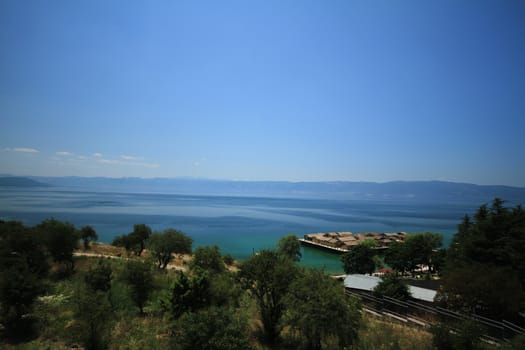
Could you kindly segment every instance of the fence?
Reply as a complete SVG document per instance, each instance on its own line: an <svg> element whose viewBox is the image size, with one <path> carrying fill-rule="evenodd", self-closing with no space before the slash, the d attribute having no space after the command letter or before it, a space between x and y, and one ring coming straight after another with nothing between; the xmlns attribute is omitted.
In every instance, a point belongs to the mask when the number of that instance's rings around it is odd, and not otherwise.
<svg viewBox="0 0 525 350"><path fill-rule="evenodd" d="M497 321L489 319L479 315L467 315L443 308L420 303L413 301L403 301L385 296L380 298L374 296L369 293L352 291L346 288L346 294L360 298L366 309L373 313L380 315L384 315L402 322L424 327L440 322L450 325L456 324L463 321L473 321L480 325L484 333L482 338L486 341L492 342L507 341L519 334L525 333L525 329L508 321Z"/></svg>

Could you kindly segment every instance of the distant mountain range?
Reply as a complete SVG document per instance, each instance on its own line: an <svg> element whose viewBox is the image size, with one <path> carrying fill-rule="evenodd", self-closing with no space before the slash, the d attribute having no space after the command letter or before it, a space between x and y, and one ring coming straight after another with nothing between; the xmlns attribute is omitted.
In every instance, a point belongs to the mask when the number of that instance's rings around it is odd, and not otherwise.
<svg viewBox="0 0 525 350"><path fill-rule="evenodd" d="M28 178L24 177L6 176L2 176L4 177L0 177L0 186L7 187L48 187L51 185L44 183Z"/></svg>
<svg viewBox="0 0 525 350"><path fill-rule="evenodd" d="M21 187L37 187L50 186L76 190L111 192L161 193L197 195L246 196L308 198L343 199L397 200L444 201L460 201L482 203L489 202L496 197L504 199L512 203L525 203L525 188L505 186L493 186L437 181L399 181L382 183L368 182L297 182L263 181L241 181L177 178L114 178L92 177L25 177L5 176L0 178L0 186Z"/></svg>

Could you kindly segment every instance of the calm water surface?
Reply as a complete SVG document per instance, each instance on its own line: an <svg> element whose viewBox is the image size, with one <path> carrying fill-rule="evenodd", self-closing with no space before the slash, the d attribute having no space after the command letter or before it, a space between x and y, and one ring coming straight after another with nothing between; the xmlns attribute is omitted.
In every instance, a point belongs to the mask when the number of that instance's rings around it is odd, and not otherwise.
<svg viewBox="0 0 525 350"><path fill-rule="evenodd" d="M238 259L246 258L254 251L273 247L281 236L291 233L301 236L307 233L335 231L361 232L365 231L392 232L404 231L411 233L429 231L442 233L447 244L464 214L471 214L480 203L424 203L413 201L324 200L212 196L195 196L168 194L149 194L94 192L57 188L27 189L0 188L0 220L19 220L28 225L34 225L49 217L68 221L77 226L91 225L96 229L100 241L111 242L114 236L129 233L134 223L146 223L155 230L176 228L185 232L195 240L194 246L218 244L224 253L230 253ZM302 263L309 266L323 266L330 272L341 272L341 266L338 256L304 247Z"/></svg>

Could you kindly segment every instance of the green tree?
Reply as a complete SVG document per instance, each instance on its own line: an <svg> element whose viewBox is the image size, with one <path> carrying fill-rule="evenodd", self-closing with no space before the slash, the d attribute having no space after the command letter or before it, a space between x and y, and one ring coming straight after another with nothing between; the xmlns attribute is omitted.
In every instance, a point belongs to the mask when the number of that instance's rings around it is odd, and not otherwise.
<svg viewBox="0 0 525 350"><path fill-rule="evenodd" d="M153 233L149 238L148 243L148 247L157 260L159 268L164 269L172 259L174 254L187 254L191 253L193 240L182 232L174 229L168 229L160 233Z"/></svg>
<svg viewBox="0 0 525 350"><path fill-rule="evenodd" d="M183 350L203 349L214 350L247 350L252 349L248 335L249 334L248 323L246 318L236 310L223 307L212 307L195 312L191 312L185 315L180 323L180 335L175 339L176 343L175 348Z"/></svg>
<svg viewBox="0 0 525 350"><path fill-rule="evenodd" d="M141 256L142 253L145 248L145 244L152 232L151 228L144 224L135 224L133 232L129 234L129 239L131 240L131 244L132 248L137 256Z"/></svg>
<svg viewBox="0 0 525 350"><path fill-rule="evenodd" d="M225 271L225 265L218 246L214 245L215 246L202 247L198 247L195 251L192 259L190 263L190 267L192 270L198 268L208 271L212 273L220 273Z"/></svg>
<svg viewBox="0 0 525 350"><path fill-rule="evenodd" d="M440 323L433 325L430 329L432 336L432 341L433 345L436 350L472 350L485 349L481 342L480 338L483 334L483 329L474 321L462 321L451 324Z"/></svg>
<svg viewBox="0 0 525 350"><path fill-rule="evenodd" d="M405 244L402 242L392 242L387 250L386 250L384 259L386 264L387 264L391 267L398 272L402 274L410 268L410 259L408 256Z"/></svg>
<svg viewBox="0 0 525 350"><path fill-rule="evenodd" d="M375 254L373 249L364 244L359 244L346 253L341 256L341 259L345 273L350 274L369 274L374 272L375 268L374 256Z"/></svg>
<svg viewBox="0 0 525 350"><path fill-rule="evenodd" d="M26 335L32 320L28 317L33 308L33 304L38 295L43 292L43 286L41 281L36 274L30 271L25 261L21 259L13 262L11 266L2 266L0 273L0 320L8 336L17 335Z"/></svg>
<svg viewBox="0 0 525 350"><path fill-rule="evenodd" d="M515 271L510 268L499 267L488 264L476 263L470 266L466 266L449 271L443 276L443 280L444 288L447 294L446 305L452 308L463 312L479 314L496 320L507 319L514 320L522 309L525 297L521 283Z"/></svg>
<svg viewBox="0 0 525 350"><path fill-rule="evenodd" d="M433 258L435 256L435 252L442 244L442 236L436 233L427 232L423 233L417 233L409 236L404 243L405 247L404 251L406 255L405 257L410 263L408 267L412 271L418 267L418 265L423 265L428 267L428 273L432 272L434 267Z"/></svg>
<svg viewBox="0 0 525 350"><path fill-rule="evenodd" d="M139 309L141 315L145 315L143 309L153 289L153 278L151 269L149 264L145 262L135 261L132 260L127 263L124 272L124 279L129 286L132 298L134 302Z"/></svg>
<svg viewBox="0 0 525 350"><path fill-rule="evenodd" d="M209 272L201 270L190 277L183 272L182 271L178 272L172 288L171 303L171 311L174 318L177 319L187 312L195 312L210 305L210 283Z"/></svg>
<svg viewBox="0 0 525 350"><path fill-rule="evenodd" d="M302 256L301 251L301 245L299 240L295 234L291 234L283 237L279 240L278 245L277 251L281 254L288 257L293 261L300 261Z"/></svg>
<svg viewBox="0 0 525 350"><path fill-rule="evenodd" d="M281 319L283 315L285 308L284 298L288 291L290 286L297 274L297 269L291 260L272 250L263 250L241 263L239 275L244 287L250 291L255 298L259 307L265 340L272 345L277 341L282 329L282 324Z"/></svg>
<svg viewBox="0 0 525 350"><path fill-rule="evenodd" d="M64 264L68 267L70 272L74 271L74 267L73 250L77 247L79 238L77 231L73 225L67 222L59 221L55 219L48 219L36 226L36 230L43 236L45 246L50 255L55 262Z"/></svg>
<svg viewBox="0 0 525 350"><path fill-rule="evenodd" d="M98 240L98 236L94 228L93 227L88 225L89 226L85 226L80 229L80 238L83 242L84 250L88 250L89 248L89 243Z"/></svg>
<svg viewBox="0 0 525 350"><path fill-rule="evenodd" d="M449 307L469 312L475 312L489 318L512 320L518 320L521 304L525 299L525 227L525 211L519 205L514 208L505 208L503 200L496 198L490 207L483 205L474 213L474 221L466 215L458 227L458 231L454 236L451 244L447 251L443 281L443 302ZM498 286L493 288L489 288L485 286Z"/></svg>
<svg viewBox="0 0 525 350"><path fill-rule="evenodd" d="M306 340L306 349L322 349L324 344L326 348L345 348L350 347L356 342L360 321L360 311L356 300L348 298L345 294L343 286L320 270L314 269L306 269L292 284L284 301L287 306L286 319L288 325L300 334L301 338Z"/></svg>
<svg viewBox="0 0 525 350"><path fill-rule="evenodd" d="M84 276L84 280L86 284L90 289L94 291L98 291L107 292L111 288L112 272L111 266L108 263L101 259L99 259L94 267L90 267L86 274Z"/></svg>
<svg viewBox="0 0 525 350"><path fill-rule="evenodd" d="M128 255L132 252L137 256L141 256L142 253L145 248L146 242L149 238L152 233L152 231L150 227L144 224L135 224L133 232L126 235L116 236L113 240L112 245L125 248Z"/></svg>
<svg viewBox="0 0 525 350"><path fill-rule="evenodd" d="M235 261L234 257L230 254L225 254L224 256L223 254L223 259L224 263L228 266L233 266L235 262Z"/></svg>
<svg viewBox="0 0 525 350"><path fill-rule="evenodd" d="M6 268L12 265L16 265L21 261L25 261L30 272L35 274L39 277L43 277L47 274L49 267L45 250L42 246L44 243L41 235L36 235L32 228L26 227L22 223L14 221L0 222L0 266Z"/></svg>
<svg viewBox="0 0 525 350"><path fill-rule="evenodd" d="M110 341L110 335L112 319L112 311L106 294L101 291L97 291L87 288L79 287L75 292L75 306L74 311L77 322L75 332L77 337L83 344L86 349L90 350L107 349Z"/></svg>
<svg viewBox="0 0 525 350"><path fill-rule="evenodd" d="M6 335L28 335L32 318L30 317L34 302L38 295L44 291L42 279L48 271L46 257L41 248L38 236L34 235L32 231L19 222L2 222L0 224L0 323L4 326Z"/></svg>
<svg viewBox="0 0 525 350"><path fill-rule="evenodd" d="M411 296L408 285L396 274L392 273L384 275L378 285L374 288L373 293L378 297L383 297L385 296L401 300L408 300Z"/></svg>

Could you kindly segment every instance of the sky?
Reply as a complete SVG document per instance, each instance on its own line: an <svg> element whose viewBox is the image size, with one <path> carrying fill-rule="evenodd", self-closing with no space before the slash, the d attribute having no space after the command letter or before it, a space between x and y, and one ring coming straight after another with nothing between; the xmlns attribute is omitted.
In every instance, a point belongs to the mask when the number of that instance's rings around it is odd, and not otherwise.
<svg viewBox="0 0 525 350"><path fill-rule="evenodd" d="M192 177L235 180L348 181L440 180L525 187L525 1L386 1L106 1L49 1L1 0L0 5L0 173L13 175L140 177Z"/></svg>

